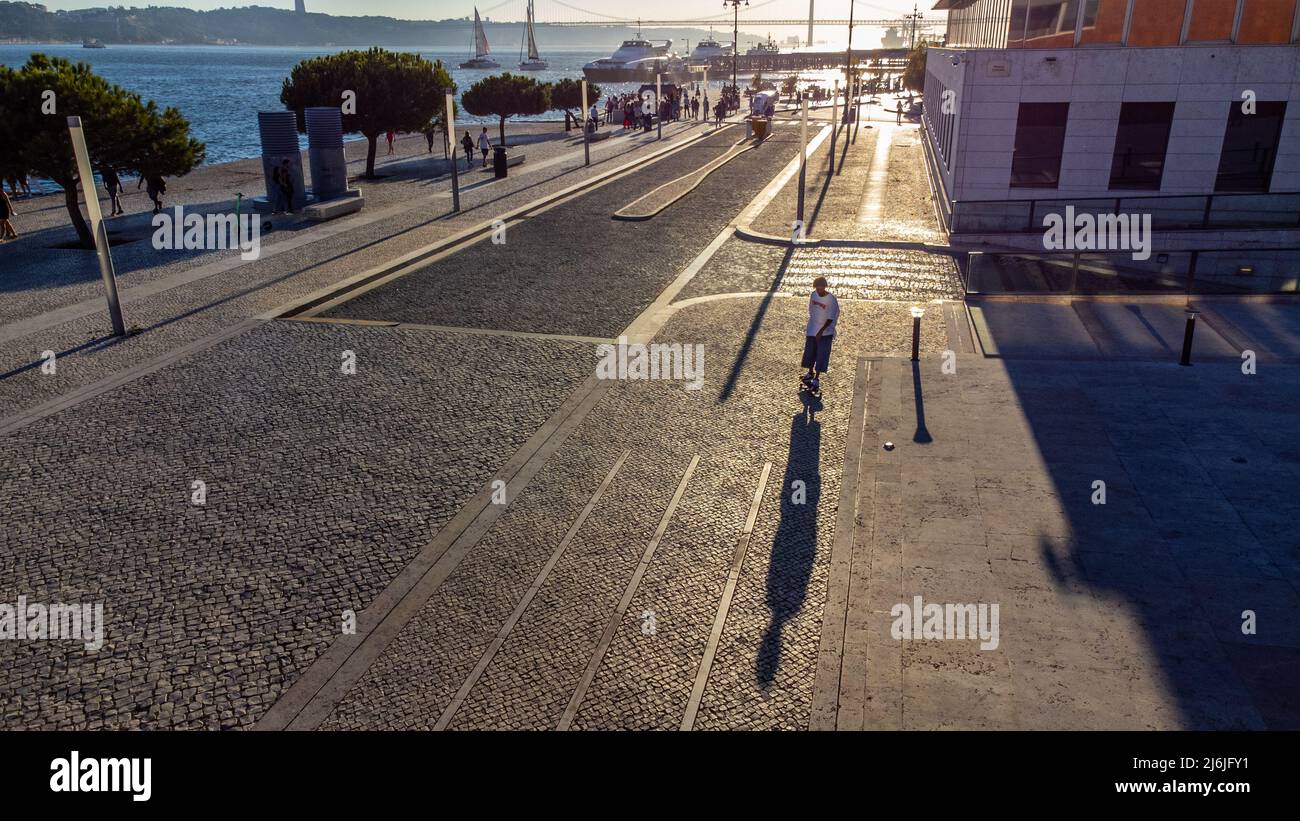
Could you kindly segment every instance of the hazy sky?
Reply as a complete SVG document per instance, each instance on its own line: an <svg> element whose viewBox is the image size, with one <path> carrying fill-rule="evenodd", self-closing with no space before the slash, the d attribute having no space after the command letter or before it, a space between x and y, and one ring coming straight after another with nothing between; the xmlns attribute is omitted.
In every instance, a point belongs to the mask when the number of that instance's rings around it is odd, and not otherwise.
<svg viewBox="0 0 1300 821"><path fill-rule="evenodd" d="M338 15L376 15L412 19L444 19L471 15L476 5L484 16L502 20L522 19L525 0L363 0L306 0L308 10ZM562 0L570 6L617 18L654 17L658 19L694 19L726 14L720 0L655 0L652 4L635 0ZM253 5L293 7L293 0L134 0L33 0L42 3L52 10L123 5L128 6L176 6L200 9ZM781 19L807 17L808 0L750 0L750 8L741 7L741 19L766 17ZM855 17L892 18L912 11L913 0L870 0L856 3ZM596 18L561 5L555 0L535 0L539 21ZM849 0L816 0L817 17L840 18L848 15ZM934 1L917 3L920 11L934 17L944 16L942 12L928 12ZM794 33L795 28L772 32L779 38Z"/></svg>

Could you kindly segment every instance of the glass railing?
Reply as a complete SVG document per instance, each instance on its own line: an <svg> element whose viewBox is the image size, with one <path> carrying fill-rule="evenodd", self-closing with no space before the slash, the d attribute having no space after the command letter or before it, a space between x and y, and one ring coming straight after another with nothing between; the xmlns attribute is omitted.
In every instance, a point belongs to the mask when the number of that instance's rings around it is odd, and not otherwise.
<svg viewBox="0 0 1300 821"><path fill-rule="evenodd" d="M1130 252L1096 253L970 252L964 259L961 273L968 294L996 294L1131 295L1180 293L1195 294L1267 294L1300 293L1300 248L1282 249L1225 249L1152 253L1147 260L1134 260Z"/></svg>
<svg viewBox="0 0 1300 821"><path fill-rule="evenodd" d="M1300 228L1300 193L1274 193L1270 194L1244 194L1145 196L1100 198L1010 200L996 201L958 201L952 206L951 233L1035 233L1044 231L1044 219L1053 213L1066 217L1068 207L1074 207L1074 214L1151 214L1153 230L1235 229L1250 228L1271 229Z"/></svg>

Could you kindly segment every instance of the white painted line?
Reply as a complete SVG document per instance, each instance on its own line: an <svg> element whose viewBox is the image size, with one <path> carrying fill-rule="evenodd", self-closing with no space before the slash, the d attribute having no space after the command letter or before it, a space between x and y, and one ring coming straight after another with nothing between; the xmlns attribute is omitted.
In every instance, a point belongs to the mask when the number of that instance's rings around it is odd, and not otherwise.
<svg viewBox="0 0 1300 821"><path fill-rule="evenodd" d="M697 453L689 464L653 536L649 542L633 575L629 582L619 603L607 624L604 633L557 726L557 730L564 731L569 729L580 705L604 657L642 579L700 460Z"/></svg>
<svg viewBox="0 0 1300 821"><path fill-rule="evenodd" d="M576 536L630 454L630 450L625 449L564 536L511 614L499 629L496 636L481 657L452 700L444 710L433 729L444 730L500 649L572 541Z"/></svg>
<svg viewBox="0 0 1300 821"><path fill-rule="evenodd" d="M693 728L708 680L711 668L721 637L730 606L751 538L772 466L770 461L764 464L759 483L752 501L747 519L736 546L722 597L680 728L685 732Z"/></svg>

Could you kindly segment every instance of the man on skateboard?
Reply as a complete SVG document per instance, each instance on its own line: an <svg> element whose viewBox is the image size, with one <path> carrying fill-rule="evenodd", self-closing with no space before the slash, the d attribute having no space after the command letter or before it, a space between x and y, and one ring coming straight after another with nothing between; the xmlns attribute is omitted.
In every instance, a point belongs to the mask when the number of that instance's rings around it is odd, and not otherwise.
<svg viewBox="0 0 1300 821"><path fill-rule="evenodd" d="M839 314L839 307L836 297L828 291L828 283L824 277L818 277L814 282L814 292L810 295L809 318L806 328L806 337L801 366L809 370L800 380L808 390L814 393L820 393L820 376L828 370L828 363Z"/></svg>

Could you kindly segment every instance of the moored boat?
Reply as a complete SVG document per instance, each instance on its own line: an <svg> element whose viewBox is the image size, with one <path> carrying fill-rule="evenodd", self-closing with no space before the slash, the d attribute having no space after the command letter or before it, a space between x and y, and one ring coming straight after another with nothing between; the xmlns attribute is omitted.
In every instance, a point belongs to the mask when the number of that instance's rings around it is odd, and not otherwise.
<svg viewBox="0 0 1300 821"><path fill-rule="evenodd" d="M501 68L500 64L490 58L490 49L479 13L475 6L474 13L474 42L475 56L459 65L461 69L492 69Z"/></svg>

